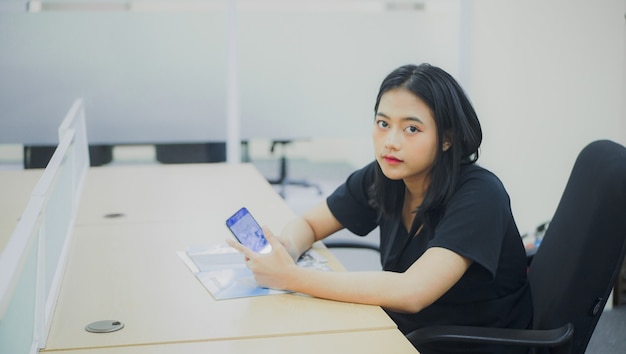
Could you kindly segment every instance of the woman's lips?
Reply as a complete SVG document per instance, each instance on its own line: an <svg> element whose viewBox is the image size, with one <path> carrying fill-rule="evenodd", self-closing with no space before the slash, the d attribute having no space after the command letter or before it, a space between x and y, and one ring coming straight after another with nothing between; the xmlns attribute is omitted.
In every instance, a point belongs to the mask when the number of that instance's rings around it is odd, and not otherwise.
<svg viewBox="0 0 626 354"><path fill-rule="evenodd" d="M398 164L402 162L401 160L393 156L383 156L384 161L390 164Z"/></svg>

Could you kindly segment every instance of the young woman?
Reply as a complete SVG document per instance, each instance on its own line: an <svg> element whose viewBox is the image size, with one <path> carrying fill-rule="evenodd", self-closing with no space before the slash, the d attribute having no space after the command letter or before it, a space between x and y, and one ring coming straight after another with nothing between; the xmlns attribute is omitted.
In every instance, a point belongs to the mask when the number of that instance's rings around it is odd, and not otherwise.
<svg viewBox="0 0 626 354"><path fill-rule="evenodd" d="M482 137L481 127L472 105L457 82L442 69L427 64L402 66L388 75L382 83L376 102L373 129L375 161L355 172L323 202L289 223L278 237L269 230L263 229L274 250L268 254L257 254L229 239L229 244L243 253L259 284L266 287L290 290L333 300L378 305L384 308L404 334L421 327L441 324L476 325L509 328L528 328L532 319L532 304L527 280L525 251L511 211L508 194L496 176L475 164ZM296 267L294 261L314 243L345 227L357 235L366 235L379 226L382 272L326 272ZM475 347L476 352L511 352L511 348ZM454 346L432 346L448 352L454 351ZM458 348L468 353L468 346L464 345ZM428 353L432 350L424 347L419 352Z"/></svg>

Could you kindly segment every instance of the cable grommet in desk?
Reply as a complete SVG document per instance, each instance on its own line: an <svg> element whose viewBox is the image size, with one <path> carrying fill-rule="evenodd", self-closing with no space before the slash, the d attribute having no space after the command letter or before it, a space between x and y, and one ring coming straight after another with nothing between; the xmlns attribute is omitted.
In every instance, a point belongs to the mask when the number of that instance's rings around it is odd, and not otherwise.
<svg viewBox="0 0 626 354"><path fill-rule="evenodd" d="M125 327L122 322L114 320L102 320L100 321L93 322L85 326L85 330L92 333L107 333L114 332L120 330Z"/></svg>

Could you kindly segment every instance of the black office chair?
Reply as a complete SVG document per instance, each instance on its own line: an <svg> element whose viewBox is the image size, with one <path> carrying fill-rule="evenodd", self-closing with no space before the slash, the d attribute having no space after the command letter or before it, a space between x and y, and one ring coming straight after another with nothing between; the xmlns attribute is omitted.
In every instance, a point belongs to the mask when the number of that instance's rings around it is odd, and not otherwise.
<svg viewBox="0 0 626 354"><path fill-rule="evenodd" d="M556 212L530 265L528 274L534 305L534 319L532 329L524 330L462 326L437 326L422 328L406 335L416 348L423 344L441 342L472 343L486 343L534 348L537 352L560 353L584 353L613 287L626 253L626 148L611 141L604 140L591 143L581 151L576 161ZM359 247L353 244L349 247Z"/></svg>
<svg viewBox="0 0 626 354"><path fill-rule="evenodd" d="M292 140L273 140L270 148L270 152L274 153L277 146L280 145L282 149L281 150L281 154L279 159L280 163L279 172L279 177L276 179L268 179L268 183L275 185L280 185L280 189L279 193L284 199L286 196L286 185L292 185L311 188L314 188L320 196L322 194L322 190L319 185L309 182L305 180L297 180L289 178L288 173L288 161L286 153L286 145L292 143Z"/></svg>

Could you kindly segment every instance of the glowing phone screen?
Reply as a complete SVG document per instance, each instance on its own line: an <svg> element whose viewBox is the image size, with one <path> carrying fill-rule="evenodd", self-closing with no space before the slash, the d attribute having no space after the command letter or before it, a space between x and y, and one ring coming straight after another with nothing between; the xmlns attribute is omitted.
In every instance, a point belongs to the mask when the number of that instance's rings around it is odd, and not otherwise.
<svg viewBox="0 0 626 354"><path fill-rule="evenodd" d="M260 226L245 207L239 210L226 221L226 225L241 244L254 251L260 253L265 253L271 251L271 247L264 235Z"/></svg>

